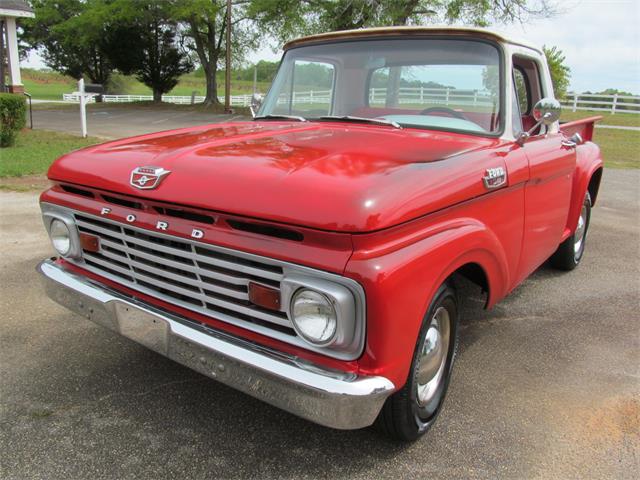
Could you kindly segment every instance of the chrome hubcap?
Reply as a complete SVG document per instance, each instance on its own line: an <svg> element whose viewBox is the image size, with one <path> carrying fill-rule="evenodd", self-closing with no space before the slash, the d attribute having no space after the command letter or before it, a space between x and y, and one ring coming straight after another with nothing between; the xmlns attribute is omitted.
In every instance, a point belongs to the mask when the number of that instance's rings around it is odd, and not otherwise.
<svg viewBox="0 0 640 480"><path fill-rule="evenodd" d="M578 258L582 249L586 229L587 213L587 207L583 205L576 230L574 236L574 257Z"/></svg>
<svg viewBox="0 0 640 480"><path fill-rule="evenodd" d="M449 312L443 307L439 307L434 314L425 335L423 346L419 356L417 376L417 399L419 404L423 406L430 402L434 397L443 378L449 347L450 325L450 319Z"/></svg>

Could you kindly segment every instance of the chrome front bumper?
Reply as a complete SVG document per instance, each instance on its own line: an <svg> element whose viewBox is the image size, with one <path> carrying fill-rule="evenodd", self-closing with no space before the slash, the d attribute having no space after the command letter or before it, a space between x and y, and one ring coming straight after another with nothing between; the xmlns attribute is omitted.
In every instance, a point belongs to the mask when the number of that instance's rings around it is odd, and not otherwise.
<svg viewBox="0 0 640 480"><path fill-rule="evenodd" d="M396 389L393 383L382 376L361 376L326 369L298 358L280 353L205 327L114 291L104 285L71 272L50 260L46 260L36 267L43 277L46 291L49 297L66 308L114 331L205 375L284 410L316 423L338 429L355 429L365 427L373 423L387 397Z"/></svg>

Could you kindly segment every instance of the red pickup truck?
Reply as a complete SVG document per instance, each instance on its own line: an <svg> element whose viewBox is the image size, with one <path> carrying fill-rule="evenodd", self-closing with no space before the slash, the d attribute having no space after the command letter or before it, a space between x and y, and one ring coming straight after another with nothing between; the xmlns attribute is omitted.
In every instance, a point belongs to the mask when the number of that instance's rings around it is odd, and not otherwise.
<svg viewBox="0 0 640 480"><path fill-rule="evenodd" d="M595 118L562 124L544 54L537 48L483 29L410 27L334 32L289 42L273 84L251 121L224 123L151 134L93 146L62 156L47 173L54 185L40 196L44 221L57 255L39 265L49 297L82 315L210 377L311 421L339 429L361 428L375 423L392 437L415 440L431 426L442 407L456 351L461 300L455 287L462 276L483 287L489 309L548 259L557 269L572 270L583 256L591 209L597 198L603 164L598 146L591 142Z"/></svg>

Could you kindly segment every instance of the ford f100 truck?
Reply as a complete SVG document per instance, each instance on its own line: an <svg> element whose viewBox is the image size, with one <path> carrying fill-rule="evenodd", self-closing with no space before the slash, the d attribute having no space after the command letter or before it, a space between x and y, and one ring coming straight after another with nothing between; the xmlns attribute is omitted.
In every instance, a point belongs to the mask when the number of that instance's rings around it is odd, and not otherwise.
<svg viewBox="0 0 640 480"><path fill-rule="evenodd" d="M583 258L592 205L596 202L603 166L599 148L591 141L596 117L562 124L544 54L536 47L483 29L396 27L327 33L295 40L285 45L283 58L270 90L261 103L256 96L254 120L200 126L118 140L72 152L55 161L47 174L53 185L40 196L43 220L58 255L39 264L49 297L69 309L201 373L308 420L337 429L357 429L376 423L387 435L412 441L428 430L442 408L456 352L461 299L456 287L462 277L478 284L486 294L486 308L491 308L547 260L558 269L572 270Z"/></svg>

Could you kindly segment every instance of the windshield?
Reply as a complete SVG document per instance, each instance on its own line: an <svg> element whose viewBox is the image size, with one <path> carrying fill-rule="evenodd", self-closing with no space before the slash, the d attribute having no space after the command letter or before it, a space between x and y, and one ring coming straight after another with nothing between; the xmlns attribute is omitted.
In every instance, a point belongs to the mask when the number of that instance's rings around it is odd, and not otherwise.
<svg viewBox="0 0 640 480"><path fill-rule="evenodd" d="M485 42L463 39L440 39L415 38L398 40L374 39L298 47L287 51L273 84L259 112L259 116L273 116L286 115L318 120L325 116L346 116L384 120L408 127L463 131L481 134L495 134L501 131L500 110L500 57L497 47Z"/></svg>

